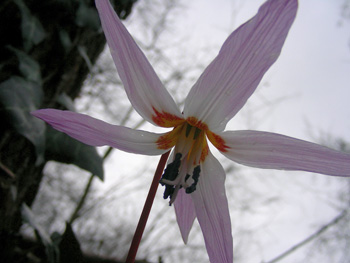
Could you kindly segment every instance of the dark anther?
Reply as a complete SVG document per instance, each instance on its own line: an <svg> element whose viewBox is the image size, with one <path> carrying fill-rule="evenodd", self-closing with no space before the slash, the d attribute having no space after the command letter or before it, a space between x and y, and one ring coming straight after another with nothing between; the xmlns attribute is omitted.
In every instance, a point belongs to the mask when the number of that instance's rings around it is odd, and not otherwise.
<svg viewBox="0 0 350 263"><path fill-rule="evenodd" d="M175 180L179 173L179 168L181 164L181 159L182 155L181 153L177 153L173 162L169 164L168 164L160 181L160 182L163 186L165 184L161 182L163 181L161 180L166 179L171 181Z"/></svg>
<svg viewBox="0 0 350 263"><path fill-rule="evenodd" d="M196 189L196 185L192 184L192 185L186 188L185 191L187 194L193 193Z"/></svg>
<svg viewBox="0 0 350 263"><path fill-rule="evenodd" d="M200 173L200 167L199 165L194 168L192 178L194 181L191 186L187 187L185 191L188 194L192 193L196 190L196 186L198 182Z"/></svg>
<svg viewBox="0 0 350 263"><path fill-rule="evenodd" d="M173 162L169 164L168 164L160 181L160 183L163 187L165 184L165 188L164 192L163 197L165 199L167 199L169 196L171 199L174 192L175 186L166 184L161 180L165 179L171 181L175 180L179 173L179 168L181 164L181 159L182 155L181 153L177 153Z"/></svg>
<svg viewBox="0 0 350 263"><path fill-rule="evenodd" d="M199 165L195 167L193 173L193 177L192 175L193 180L197 183L199 178L200 172L200 167Z"/></svg>
<svg viewBox="0 0 350 263"><path fill-rule="evenodd" d="M169 197L171 198L169 199L171 199L175 189L174 186L170 185L165 185L165 189L164 191L163 198L166 199Z"/></svg>

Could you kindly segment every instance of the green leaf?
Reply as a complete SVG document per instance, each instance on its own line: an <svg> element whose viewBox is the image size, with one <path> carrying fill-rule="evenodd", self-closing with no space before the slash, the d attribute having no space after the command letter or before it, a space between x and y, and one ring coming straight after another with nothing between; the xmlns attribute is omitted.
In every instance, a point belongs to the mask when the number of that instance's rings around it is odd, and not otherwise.
<svg viewBox="0 0 350 263"><path fill-rule="evenodd" d="M23 1L24 0L14 0L14 1L20 9L22 21L21 22L21 26L22 36L24 40L24 50L29 51L33 45L33 44L37 45L38 44L44 39L46 34L44 29L42 25L38 19L32 15L30 11Z"/></svg>
<svg viewBox="0 0 350 263"><path fill-rule="evenodd" d="M59 243L60 255L60 262L69 263L80 263L84 262L83 254L81 250L79 242L76 237L70 224L66 222L66 229L64 233L61 238L60 245Z"/></svg>
<svg viewBox="0 0 350 263"><path fill-rule="evenodd" d="M95 148L82 143L72 138L67 135L52 128L48 126L46 134L46 144L47 146L45 155L47 160L52 160L56 161L75 165L79 167L92 173L97 176L102 180L104 176L103 167L103 160L98 154Z"/></svg>
<svg viewBox="0 0 350 263"><path fill-rule="evenodd" d="M19 69L23 76L27 79L35 82L39 84L41 84L41 76L40 65L28 55L24 52L18 49L9 46L8 48L16 54L19 61Z"/></svg>
<svg viewBox="0 0 350 263"><path fill-rule="evenodd" d="M65 52L68 53L71 49L73 45L73 44L69 35L66 30L63 30L63 29L59 31L59 36L61 43L64 48Z"/></svg>
<svg viewBox="0 0 350 263"><path fill-rule="evenodd" d="M31 209L25 204L23 204L21 208L22 217L24 221L28 223L35 231L38 237L39 237L39 241L45 246L46 252L48 258L48 262L53 263L59 262L58 261L59 251L57 246L53 242L50 236L40 225L37 221L35 216Z"/></svg>
<svg viewBox="0 0 350 263"><path fill-rule="evenodd" d="M1 83L0 84L0 104L2 104L4 110L8 121L17 132L27 138L35 146L37 158L36 165L40 164L44 161L45 141L45 123L31 115L30 112L39 108L42 102L43 94L41 86L36 83L17 76L14 76L9 79Z"/></svg>
<svg viewBox="0 0 350 263"><path fill-rule="evenodd" d="M85 27L86 26L92 28L90 29L99 30L100 28L100 22L98 14L96 8L89 7L85 2L84 0L80 0L80 4L78 9L76 13L76 19L75 21L76 25L77 25L81 27Z"/></svg>

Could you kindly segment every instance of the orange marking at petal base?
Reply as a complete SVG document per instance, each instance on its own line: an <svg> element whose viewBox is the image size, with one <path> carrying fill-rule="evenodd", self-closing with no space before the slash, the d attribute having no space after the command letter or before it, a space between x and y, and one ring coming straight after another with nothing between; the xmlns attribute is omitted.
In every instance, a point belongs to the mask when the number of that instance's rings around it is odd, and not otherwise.
<svg viewBox="0 0 350 263"><path fill-rule="evenodd" d="M155 123L156 124L161 127L165 127L169 128L170 127L174 127L184 122L185 121L184 119L172 114L165 112L160 112L153 107L152 106L153 112L154 110L155 115L152 115L152 119Z"/></svg>
<svg viewBox="0 0 350 263"><path fill-rule="evenodd" d="M227 152L227 149L231 147L227 146L225 140L220 136L208 130L209 131L206 131L207 136L210 141L219 151L223 152Z"/></svg>
<svg viewBox="0 0 350 263"><path fill-rule="evenodd" d="M207 131L208 129L208 128L207 124L202 122L203 121L199 121L196 117L188 117L186 120L189 124L200 129L200 130Z"/></svg>

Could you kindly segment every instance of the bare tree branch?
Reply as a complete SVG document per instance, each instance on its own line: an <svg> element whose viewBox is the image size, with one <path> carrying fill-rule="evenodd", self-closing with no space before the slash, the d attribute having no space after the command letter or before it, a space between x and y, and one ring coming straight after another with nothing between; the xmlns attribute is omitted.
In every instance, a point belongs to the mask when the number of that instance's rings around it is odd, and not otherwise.
<svg viewBox="0 0 350 263"><path fill-rule="evenodd" d="M327 224L323 226L317 231L302 241L296 244L278 256L271 260L263 263L275 263L279 261L297 250L305 245L319 236L329 228L334 225L335 225L342 219L346 216L347 212L347 210L343 210L342 212L331 221Z"/></svg>

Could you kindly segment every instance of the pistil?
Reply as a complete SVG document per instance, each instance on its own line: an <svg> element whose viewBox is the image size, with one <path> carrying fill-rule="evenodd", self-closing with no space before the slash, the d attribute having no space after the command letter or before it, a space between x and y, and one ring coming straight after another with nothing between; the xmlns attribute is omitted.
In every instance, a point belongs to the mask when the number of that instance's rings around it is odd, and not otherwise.
<svg viewBox="0 0 350 263"><path fill-rule="evenodd" d="M172 162L168 164L160 181L161 186L165 186L163 197L165 199L170 198L169 204L171 205L175 201L178 191L182 188L184 188L187 194L193 193L196 189L199 180L200 172L200 165L204 160L208 152L208 147L206 139L206 130L201 129L204 124L198 127L195 122L185 122L177 126L170 132L161 137L158 142L160 148L164 148L174 145L174 157Z"/></svg>

